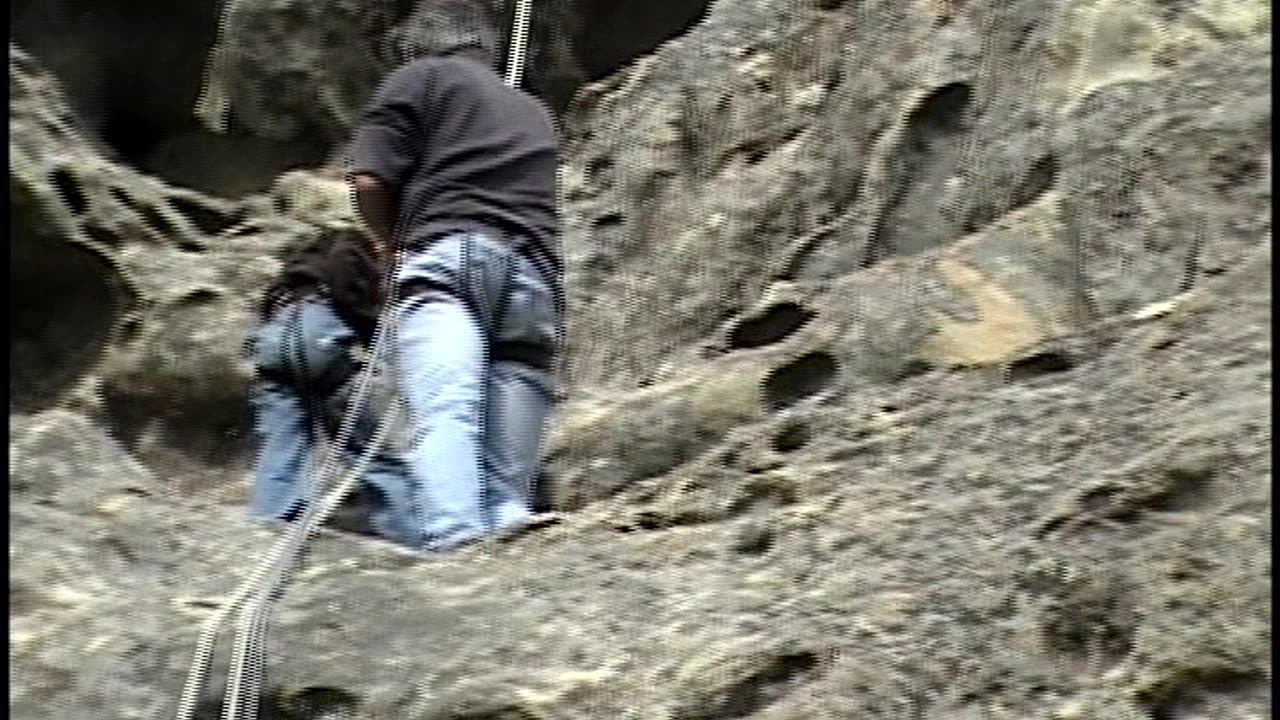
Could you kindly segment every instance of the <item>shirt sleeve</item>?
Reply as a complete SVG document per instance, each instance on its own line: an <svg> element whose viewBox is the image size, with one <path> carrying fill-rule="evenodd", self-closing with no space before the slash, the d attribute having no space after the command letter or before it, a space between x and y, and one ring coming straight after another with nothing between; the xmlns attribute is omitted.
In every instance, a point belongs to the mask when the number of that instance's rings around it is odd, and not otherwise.
<svg viewBox="0 0 1280 720"><path fill-rule="evenodd" d="M418 159L419 148L424 141L421 119L430 66L416 63L403 66L389 74L364 110L354 135L352 151L351 174L371 174L393 188L399 188L406 172Z"/></svg>

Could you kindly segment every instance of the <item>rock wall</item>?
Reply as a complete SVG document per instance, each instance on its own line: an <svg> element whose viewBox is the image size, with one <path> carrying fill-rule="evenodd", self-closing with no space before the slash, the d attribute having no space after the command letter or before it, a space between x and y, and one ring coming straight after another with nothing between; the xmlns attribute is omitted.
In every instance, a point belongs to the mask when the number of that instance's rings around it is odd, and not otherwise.
<svg viewBox="0 0 1280 720"><path fill-rule="evenodd" d="M555 421L542 502L568 512L566 523L513 542L442 557L415 557L351 535L325 536L276 617L267 718L618 718L692 720L815 718L1083 718L1152 720L1269 718L1270 456L1270 13L1264 2L1106 0L537 2L528 85L555 109L566 133L562 188L570 287L569 397ZM157 718L172 713L199 626L269 542L272 531L245 520L248 368L240 352L255 297L288 246L353 213L335 172L354 113L403 45L437 46L477 32L506 40L507 4L253 0L167 6L18 2L11 11L11 713L17 718ZM168 44L121 43L121 25Z"/></svg>

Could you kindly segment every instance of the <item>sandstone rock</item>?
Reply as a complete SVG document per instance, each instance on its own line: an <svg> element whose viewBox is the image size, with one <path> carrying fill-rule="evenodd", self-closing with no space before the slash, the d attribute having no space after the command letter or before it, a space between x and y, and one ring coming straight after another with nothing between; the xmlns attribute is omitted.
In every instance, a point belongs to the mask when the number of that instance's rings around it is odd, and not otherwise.
<svg viewBox="0 0 1280 720"><path fill-rule="evenodd" d="M1128 337L1052 380L993 387L979 375L933 379L928 392L885 396L903 419L874 429L891 437L839 463L823 462L842 445L834 431L790 454L804 505L758 506L777 537L763 558L730 551L732 522L611 530L610 517L644 508L642 496L600 501L567 523L500 548L416 561L377 543L324 538L280 608L271 641L270 688L281 718L301 707L344 708L353 717L457 717L481 710L518 717L638 717L647 712L678 717L840 717L895 717L924 710L928 717L1025 716L1043 706L1046 688L1060 698L1082 693L1119 658L1140 667L1132 682L1098 698L1098 717L1112 717L1134 692L1147 707L1213 707L1244 711L1266 686L1249 680L1266 671L1268 430L1261 404L1249 404L1270 361L1266 350L1268 251L1227 272L1197 311L1207 330L1167 349L1159 362L1135 361L1139 336ZM32 690L14 700L16 717L37 717L53 696L67 718L152 716L170 710L206 599L222 596L267 542L267 534L223 511L176 498L150 498L123 506L109 520L27 503L14 506L15 682ZM1107 527L1064 529L1039 542L1030 537L1053 500L1132 458L1134 445L1152 447L1193 425L1228 449L1232 460L1209 490L1175 511L1156 507ZM1130 598L1124 625L1114 604L1052 604L1056 586L1020 579L1020 568L1047 563L1099 578L1122 577L1145 592ZM1058 631L1056 649L1043 644L1052 615L1085 629L1115 627L1124 631L1093 658L1085 634ZM742 476L703 472L714 492L726 492ZM1182 410L1168 400L1177 388L1195 388ZM15 447L36 448L30 429L16 429ZM113 536L125 550L85 555ZM1183 573L1195 595L1168 585L1171 573ZM1088 420L1087 443L1071 445L1078 423ZM1174 456L1152 456L1150 468L1183 463ZM1241 682L1195 684L1226 672ZM45 463L63 456L48 448L37 454ZM1141 480L1140 475L1116 474L1113 484ZM14 463L16 482L34 467ZM749 677L770 689L750 690Z"/></svg>
<svg viewBox="0 0 1280 720"><path fill-rule="evenodd" d="M20 0L13 5L11 39L33 55L58 78L66 94L66 102L81 130L112 158L185 187L224 196L261 191L274 175L296 164L314 164L328 152L323 138L304 137L290 143L249 135L241 124L233 124L226 135L215 135L201 128L190 110L201 86L201 67L218 30L218 2L202 2L145 4L112 1L90 4L64 0L33 2Z"/></svg>
<svg viewBox="0 0 1280 720"><path fill-rule="evenodd" d="M234 203L165 184L101 155L96 141L82 133L56 82L35 59L10 44L10 78L15 89L11 102L11 256L18 311L11 377L17 386L14 401L26 412L47 408L81 393L74 402L103 418L132 449L161 448L166 466L186 455L197 464L182 469L199 477L208 467L244 461L246 390L252 374L242 351L257 296L279 266L275 253L314 232L314 225L272 215L254 202Z"/></svg>
<svg viewBox="0 0 1280 720"><path fill-rule="evenodd" d="M1198 310L1211 328L1224 316L1255 318L1168 348L1161 363L1134 362L1140 337L1129 336L1051 382L993 386L979 376L954 376L923 394L897 397L906 432L840 464L821 462L839 448L837 437L791 454L799 494L792 502L754 507L775 532L774 546L764 558L730 551L736 524L722 521L613 529L609 518L661 503L634 493L505 546L422 560L369 541L323 538L280 608L270 645L272 701L284 717L305 704L368 718L461 717L481 711L519 717L628 717L646 711L673 717L898 717L1027 716L1053 696L1087 698L1100 717L1126 717L1121 707L1216 707L1238 715L1265 696L1266 640L1268 431L1263 413L1247 404L1268 361L1264 350L1249 350L1265 333L1270 250L1264 246L1210 287L1213 299ZM111 691L121 718L161 710L172 697L189 655L201 602L224 593L267 539L240 519L178 499L154 498L121 507L110 520L27 504L15 517L18 588L55 587L31 573L61 572L57 598L25 599L19 627L40 627L14 659L30 678L68 665L62 653L74 647L90 671L62 680L71 719L89 698ZM1033 532L1056 497L1079 492L1085 478L1108 476L1115 486L1144 482L1145 471L1186 465L1186 453L1157 452L1125 467L1135 445L1157 448L1191 427L1229 457L1210 486L1172 505L1164 501L1101 526L1064 526L1037 540ZM74 552L107 527L135 557L88 564ZM1084 418L1098 422L1087 445L1070 446L1071 429ZM742 476L689 472L723 494ZM1194 386L1198 398L1183 411L1169 405L1170 391ZM37 425L17 429L16 446L32 449ZM930 473L915 470L938 449L942 458ZM1122 678L1098 696L1098 676ZM1081 412L1104 401L1110 413ZM128 609L104 606L130 597ZM1121 662L1137 671L1114 674Z"/></svg>
<svg viewBox="0 0 1280 720"><path fill-rule="evenodd" d="M894 376L918 359L943 366L1001 363L1089 318L1109 317L1176 294L1199 279L1211 254L1219 266L1265 232L1268 189L1258 173L1268 165L1264 79L1269 63L1259 27L1207 43L1196 12L1174 17L1175 37L1200 39L1175 64L1112 77L1104 65L1146 62L1150 47L1076 45L1073 4L1051 12L1041 2L970 6L935 31L919 5L879 3L829 17L797 9L767 21L736 5L713 10L710 20L663 50L662 63L646 62L583 93L576 105L565 185L571 279L572 372L579 382L624 388L645 382L663 357L684 360L690 348L781 280L841 288L838 310L880 343L848 348L870 377ZM884 326L880 318L909 318L905 335ZM808 36L832 52L803 52ZM1210 79L1247 67L1233 84ZM824 317L825 292L808 307ZM1141 23L1156 22L1157 9L1144 7ZM1222 235L1211 250L1197 238ZM883 272L854 272L888 262ZM658 301L676 312L653 312Z"/></svg>
<svg viewBox="0 0 1280 720"><path fill-rule="evenodd" d="M492 1L431 3L358 2L330 0L320 3L301 3L290 0L234 0L223 7L219 41L207 60L205 83L195 109L203 124L211 130L225 131L230 116L258 134L283 140L314 134L330 142L341 142L381 75L401 60L403 47L439 48L479 34L504 44L512 21L504 4ZM530 85L559 107L580 81L569 40L574 29L568 2L541 3L533 20L528 63L539 71L528 75Z"/></svg>
<svg viewBox="0 0 1280 720"><path fill-rule="evenodd" d="M360 223L349 187L343 180L327 178L308 171L291 171L280 176L273 185L272 192L274 201L283 209L283 213L303 221L326 225L356 225Z"/></svg>
<svg viewBox="0 0 1280 720"><path fill-rule="evenodd" d="M321 132L336 141L338 127L347 127L379 76L375 44L378 30L385 30L393 10L391 2L359 3L338 0L319 4L284 2L228 2L221 8L217 42L208 59L201 94L194 108L203 125L217 133L227 130L228 114L234 110L236 119L260 135L283 139L297 138L305 132Z"/></svg>
<svg viewBox="0 0 1280 720"><path fill-rule="evenodd" d="M112 515L144 498L163 492L157 479L122 447L85 416L61 410L54 410L21 418L14 426L10 446L10 463L15 468L11 492L33 504L55 508L71 514Z"/></svg>

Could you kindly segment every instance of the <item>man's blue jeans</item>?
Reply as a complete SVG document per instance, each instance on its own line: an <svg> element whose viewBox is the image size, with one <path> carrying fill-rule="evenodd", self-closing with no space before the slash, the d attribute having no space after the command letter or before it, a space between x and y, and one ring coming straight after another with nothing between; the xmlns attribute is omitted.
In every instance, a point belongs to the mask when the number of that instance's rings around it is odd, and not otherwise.
<svg viewBox="0 0 1280 720"><path fill-rule="evenodd" d="M258 450L251 513L275 519L288 519L301 512L312 475L309 468L319 430L335 436L344 407L335 408L338 387L350 380L356 368L349 352L359 339L323 299L313 296L287 304L256 330L251 339L253 358L259 374L251 393ZM418 547L421 524L414 509L410 475L404 463L388 451L376 452L361 481L376 492L375 508L370 519L374 530L391 541ZM372 437L379 419L367 401L361 406L344 450L347 465L353 465ZM339 473L329 476L330 486Z"/></svg>
<svg viewBox="0 0 1280 720"><path fill-rule="evenodd" d="M467 230L408 244L401 257L395 280L401 299L393 338L398 387L407 405L412 436L405 457L414 479L414 505L421 512L422 548L446 549L522 523L532 515L532 489L538 469L540 446L554 394L548 369L509 359L501 349L518 346L543 351L548 358L558 347L559 319L556 283L549 272L499 238Z"/></svg>

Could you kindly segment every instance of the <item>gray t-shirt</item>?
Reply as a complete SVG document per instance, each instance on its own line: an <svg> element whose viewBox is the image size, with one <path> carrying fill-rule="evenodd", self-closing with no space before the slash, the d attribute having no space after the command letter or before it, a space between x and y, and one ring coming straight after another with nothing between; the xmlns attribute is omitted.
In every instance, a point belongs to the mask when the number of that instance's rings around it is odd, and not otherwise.
<svg viewBox="0 0 1280 720"><path fill-rule="evenodd" d="M506 85L495 71L466 57L426 57L402 65L387 76L364 111L354 136L352 172L373 174L394 189L398 203L396 235L400 243L424 240L441 233L480 225L503 229L515 237L532 240L559 264L556 183L559 138L550 112L538 99Z"/></svg>

